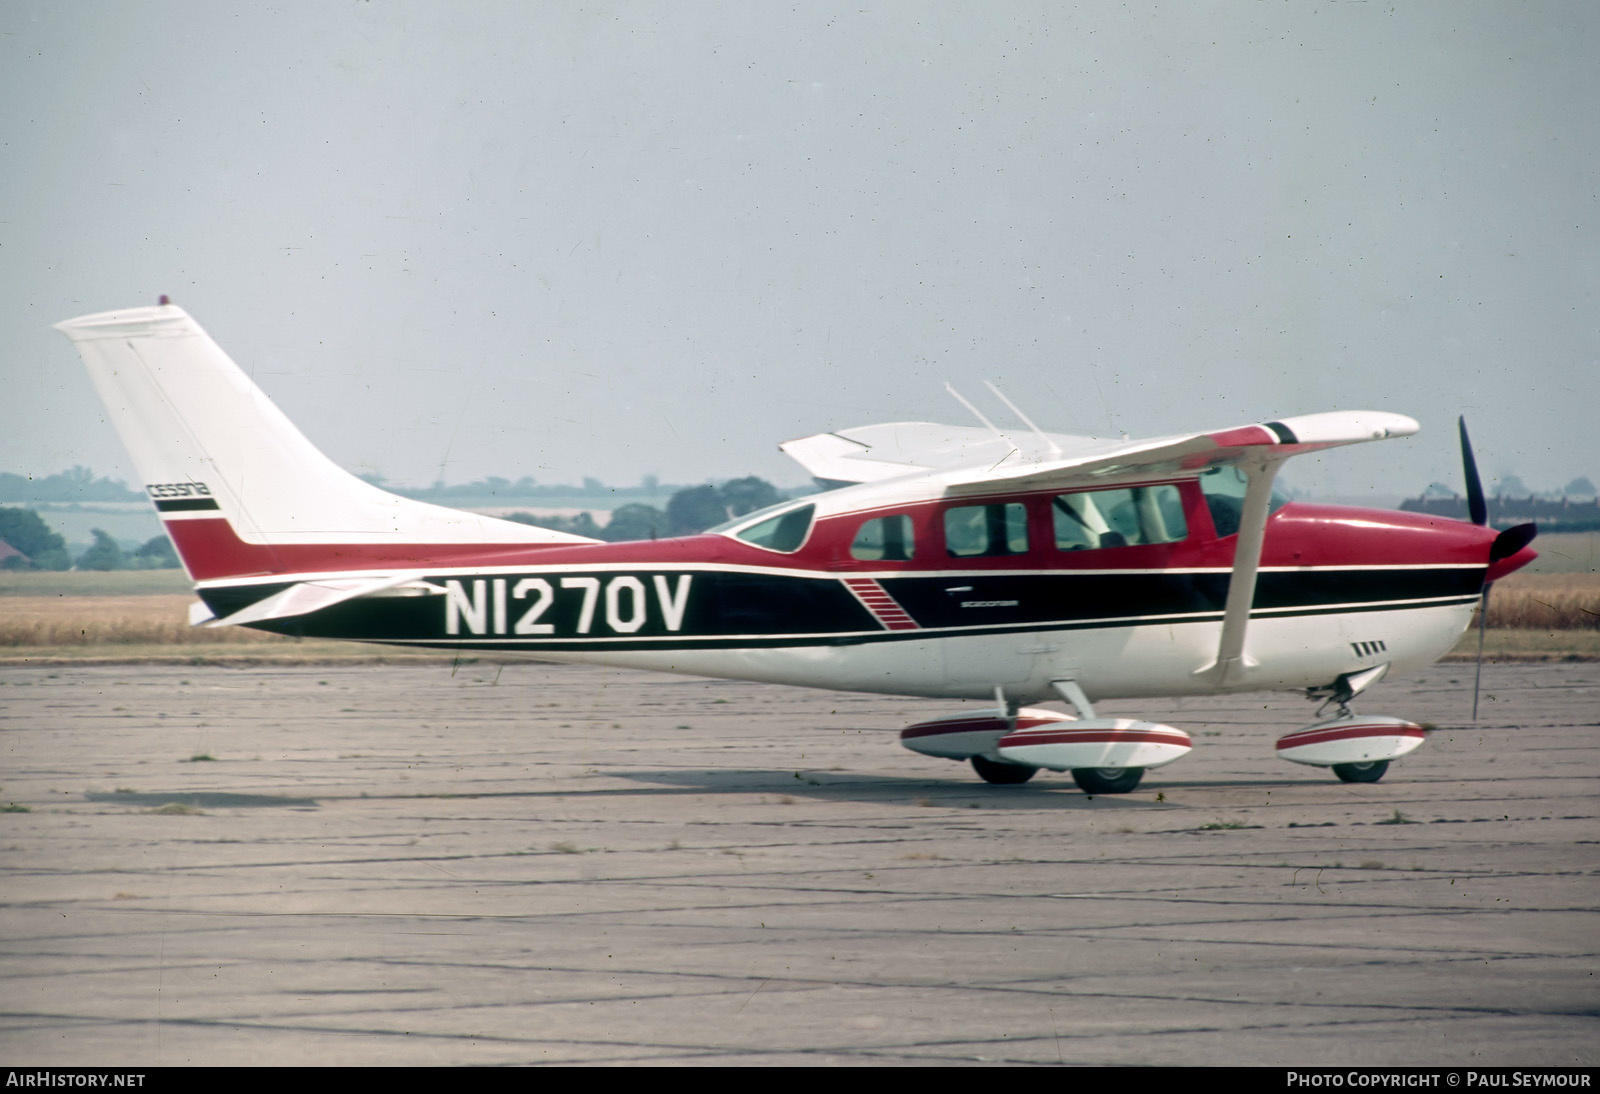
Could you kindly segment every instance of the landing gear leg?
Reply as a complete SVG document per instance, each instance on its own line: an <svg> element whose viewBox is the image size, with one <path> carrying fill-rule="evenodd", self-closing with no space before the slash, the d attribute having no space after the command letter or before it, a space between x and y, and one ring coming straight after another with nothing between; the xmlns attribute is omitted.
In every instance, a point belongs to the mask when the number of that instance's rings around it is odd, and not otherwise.
<svg viewBox="0 0 1600 1094"><path fill-rule="evenodd" d="M1421 743L1421 728L1397 718L1371 717L1363 720L1355 719L1349 707L1350 700L1386 675L1389 665L1385 663L1375 667L1342 675L1329 685L1306 690L1308 699L1323 700L1317 711L1318 719L1331 704L1337 710L1336 718L1280 738L1280 755L1297 762L1322 766L1334 757L1314 753L1313 748L1318 742L1304 740L1308 734L1333 728L1341 729L1344 737L1363 736L1377 746L1368 751L1387 752L1389 758L1330 764L1332 772L1341 782L1359 784L1376 783L1384 777L1392 759L1410 752Z"/></svg>

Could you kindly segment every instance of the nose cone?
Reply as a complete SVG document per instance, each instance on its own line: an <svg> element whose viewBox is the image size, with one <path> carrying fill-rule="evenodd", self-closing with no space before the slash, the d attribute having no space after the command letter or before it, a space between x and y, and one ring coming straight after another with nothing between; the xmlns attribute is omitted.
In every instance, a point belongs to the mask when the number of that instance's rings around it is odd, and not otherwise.
<svg viewBox="0 0 1600 1094"><path fill-rule="evenodd" d="M1527 545L1537 536L1537 525L1530 523L1506 529L1496 535L1489 548L1489 567L1485 577L1486 583L1495 581L1521 568L1539 556Z"/></svg>

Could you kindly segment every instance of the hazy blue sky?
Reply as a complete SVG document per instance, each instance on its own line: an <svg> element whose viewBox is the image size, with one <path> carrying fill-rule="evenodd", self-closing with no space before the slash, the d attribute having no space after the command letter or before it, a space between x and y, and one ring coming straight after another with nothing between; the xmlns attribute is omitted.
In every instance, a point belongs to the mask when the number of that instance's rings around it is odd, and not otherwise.
<svg viewBox="0 0 1600 1094"><path fill-rule="evenodd" d="M908 418L969 421L940 388L947 378L975 398L988 377L1050 429L1149 436L1324 410L1371 407L1413 414L1421 436L1290 465L1291 483L1325 493L1398 493L1460 478L1453 419L1467 413L1486 474L1516 473L1536 488L1600 474L1600 236L1596 219L1600 150L1600 8L1592 3L771 4L7 3L0 9L0 469L48 473L76 463L135 479L69 344L50 323L172 294L340 464L410 482L501 476L685 481L750 473L800 483L776 442L831 428Z"/></svg>

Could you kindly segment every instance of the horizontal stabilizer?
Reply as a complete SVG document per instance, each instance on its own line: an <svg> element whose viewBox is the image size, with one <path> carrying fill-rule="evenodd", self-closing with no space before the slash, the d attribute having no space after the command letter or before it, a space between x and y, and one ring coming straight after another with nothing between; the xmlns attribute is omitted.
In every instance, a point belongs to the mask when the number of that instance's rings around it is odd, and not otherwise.
<svg viewBox="0 0 1600 1094"><path fill-rule="evenodd" d="M224 618L214 619L205 625L212 627L243 625L270 620L303 616L355 598L388 590L417 579L419 575L409 573L371 578L327 579L297 583Z"/></svg>

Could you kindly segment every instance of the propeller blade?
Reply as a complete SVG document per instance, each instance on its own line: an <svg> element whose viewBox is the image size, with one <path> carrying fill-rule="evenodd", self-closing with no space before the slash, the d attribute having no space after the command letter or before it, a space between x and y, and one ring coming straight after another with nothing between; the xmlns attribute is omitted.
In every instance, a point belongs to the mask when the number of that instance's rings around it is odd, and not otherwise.
<svg viewBox="0 0 1600 1094"><path fill-rule="evenodd" d="M1489 558L1491 564L1514 555L1528 545L1538 534L1537 524L1531 522L1515 526L1500 533L1491 546Z"/></svg>
<svg viewBox="0 0 1600 1094"><path fill-rule="evenodd" d="M1473 523L1480 526L1487 526L1487 508L1482 485L1463 416L1458 419L1462 456L1466 481L1467 498L1470 518Z"/></svg>

